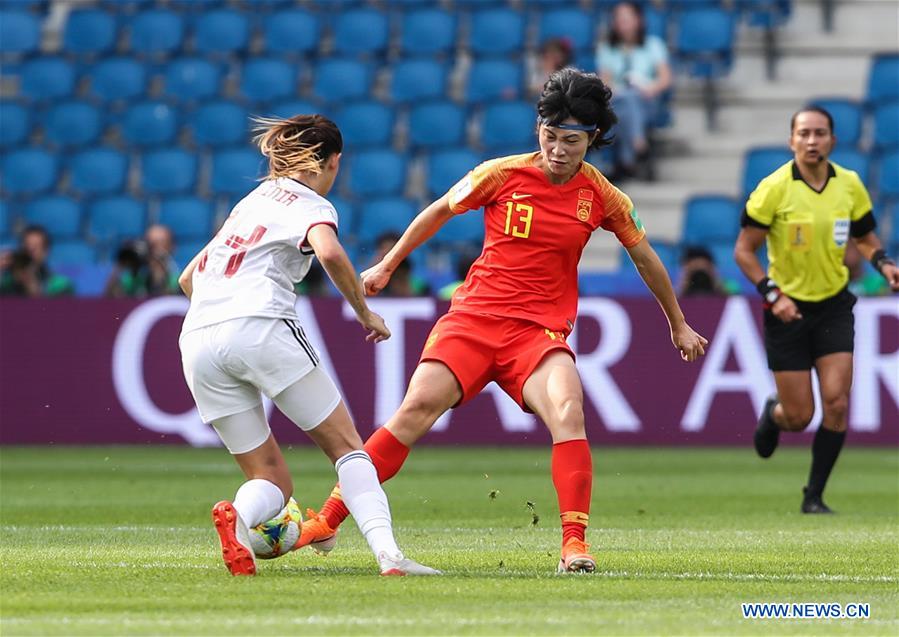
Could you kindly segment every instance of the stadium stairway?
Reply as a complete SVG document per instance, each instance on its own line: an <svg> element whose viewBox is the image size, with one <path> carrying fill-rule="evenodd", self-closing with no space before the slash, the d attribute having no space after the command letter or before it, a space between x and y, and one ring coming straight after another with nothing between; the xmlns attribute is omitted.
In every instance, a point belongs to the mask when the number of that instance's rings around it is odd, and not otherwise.
<svg viewBox="0 0 899 637"><path fill-rule="evenodd" d="M745 151L754 146L787 144L789 118L796 109L813 98L831 95L863 100L872 54L899 48L899 4L893 0L836 0L832 32L824 31L820 0L795 0L791 18L777 30L777 41L780 54L775 81L766 77L762 30L743 25L739 27L734 69L720 81L721 108L716 131L707 131L700 83L678 74L673 126L658 132L665 152L657 163L658 179L654 182L627 182L621 186L634 200L652 241L679 243L684 203L690 195L706 192L727 194L742 199L741 181ZM624 256L612 234L596 233L584 254L584 269L615 270Z"/></svg>

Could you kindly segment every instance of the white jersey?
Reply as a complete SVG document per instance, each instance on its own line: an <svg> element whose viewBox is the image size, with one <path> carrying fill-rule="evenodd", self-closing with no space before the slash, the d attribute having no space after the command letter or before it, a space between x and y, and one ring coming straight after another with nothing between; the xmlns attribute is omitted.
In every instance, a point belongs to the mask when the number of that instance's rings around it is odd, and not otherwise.
<svg viewBox="0 0 899 637"><path fill-rule="evenodd" d="M309 229L318 224L330 224L337 230L338 220L336 211L331 203L308 187L292 179L279 178L265 181L237 204L216 236L207 247L192 275L193 289L190 306L182 327L182 334L206 326L241 317L263 317L296 319L294 286L302 280L311 266L313 252L305 241Z"/></svg>

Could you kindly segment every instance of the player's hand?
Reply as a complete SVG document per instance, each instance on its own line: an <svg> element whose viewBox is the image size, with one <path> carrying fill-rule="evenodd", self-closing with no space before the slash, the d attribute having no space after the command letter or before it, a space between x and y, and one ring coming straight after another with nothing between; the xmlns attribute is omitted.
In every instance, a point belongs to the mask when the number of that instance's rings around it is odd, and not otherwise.
<svg viewBox="0 0 899 637"><path fill-rule="evenodd" d="M772 313L782 322L787 323L803 318L798 308L792 299L782 294L775 302L771 308Z"/></svg>
<svg viewBox="0 0 899 637"><path fill-rule="evenodd" d="M882 274L886 279L890 286L891 290L895 291L899 291L899 267L892 264L884 264L881 269Z"/></svg>
<svg viewBox="0 0 899 637"><path fill-rule="evenodd" d="M363 314L357 315L357 319L367 332L366 341L376 343L381 342L390 338L391 334L382 317L376 313L370 310L366 310Z"/></svg>
<svg viewBox="0 0 899 637"><path fill-rule="evenodd" d="M671 335L672 342L680 353L681 357L684 361L691 362L705 354L705 348L708 344L708 340L694 331L688 324L684 323L672 328Z"/></svg>
<svg viewBox="0 0 899 637"><path fill-rule="evenodd" d="M392 273L379 262L379 263L361 273L361 279L365 296L375 296L387 286L391 277Z"/></svg>

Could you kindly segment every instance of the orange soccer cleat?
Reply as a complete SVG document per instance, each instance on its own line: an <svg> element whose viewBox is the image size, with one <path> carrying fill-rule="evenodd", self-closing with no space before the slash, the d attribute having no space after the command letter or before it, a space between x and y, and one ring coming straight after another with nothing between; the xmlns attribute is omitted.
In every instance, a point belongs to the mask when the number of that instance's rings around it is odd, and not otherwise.
<svg viewBox="0 0 899 637"><path fill-rule="evenodd" d="M337 530L331 528L328 524L324 515L317 513L311 508L306 510L306 519L302 522L301 533L299 538L293 548L295 550L308 545L319 554L326 555L336 546L337 538Z"/></svg>
<svg viewBox="0 0 899 637"><path fill-rule="evenodd" d="M596 567L596 562L592 555L588 552L589 546L586 542L572 537L562 548L561 557L557 571L559 573L591 573L595 571Z"/></svg>
<svg viewBox="0 0 899 637"><path fill-rule="evenodd" d="M212 508L212 517L214 525L220 539L222 550L222 556L226 566L232 575L256 575L255 555L250 545L249 534L246 526L238 514L232 503L228 501L220 501Z"/></svg>

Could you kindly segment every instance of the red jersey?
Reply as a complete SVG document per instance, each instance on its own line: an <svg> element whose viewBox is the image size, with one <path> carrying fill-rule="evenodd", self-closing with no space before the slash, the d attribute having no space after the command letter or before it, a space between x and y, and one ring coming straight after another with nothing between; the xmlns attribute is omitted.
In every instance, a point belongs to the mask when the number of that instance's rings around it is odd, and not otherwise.
<svg viewBox="0 0 899 637"><path fill-rule="evenodd" d="M578 299L577 268L583 250L593 231L600 227L614 233L624 247L634 246L646 235L630 199L607 180L596 168L584 161L576 175L565 184L552 184L537 164L538 152L491 160L479 165L449 191L450 209L457 214L484 207L485 239L482 253L472 266L466 279L453 295L451 310L465 311L519 318L535 322L553 331L570 332L576 316Z"/></svg>

